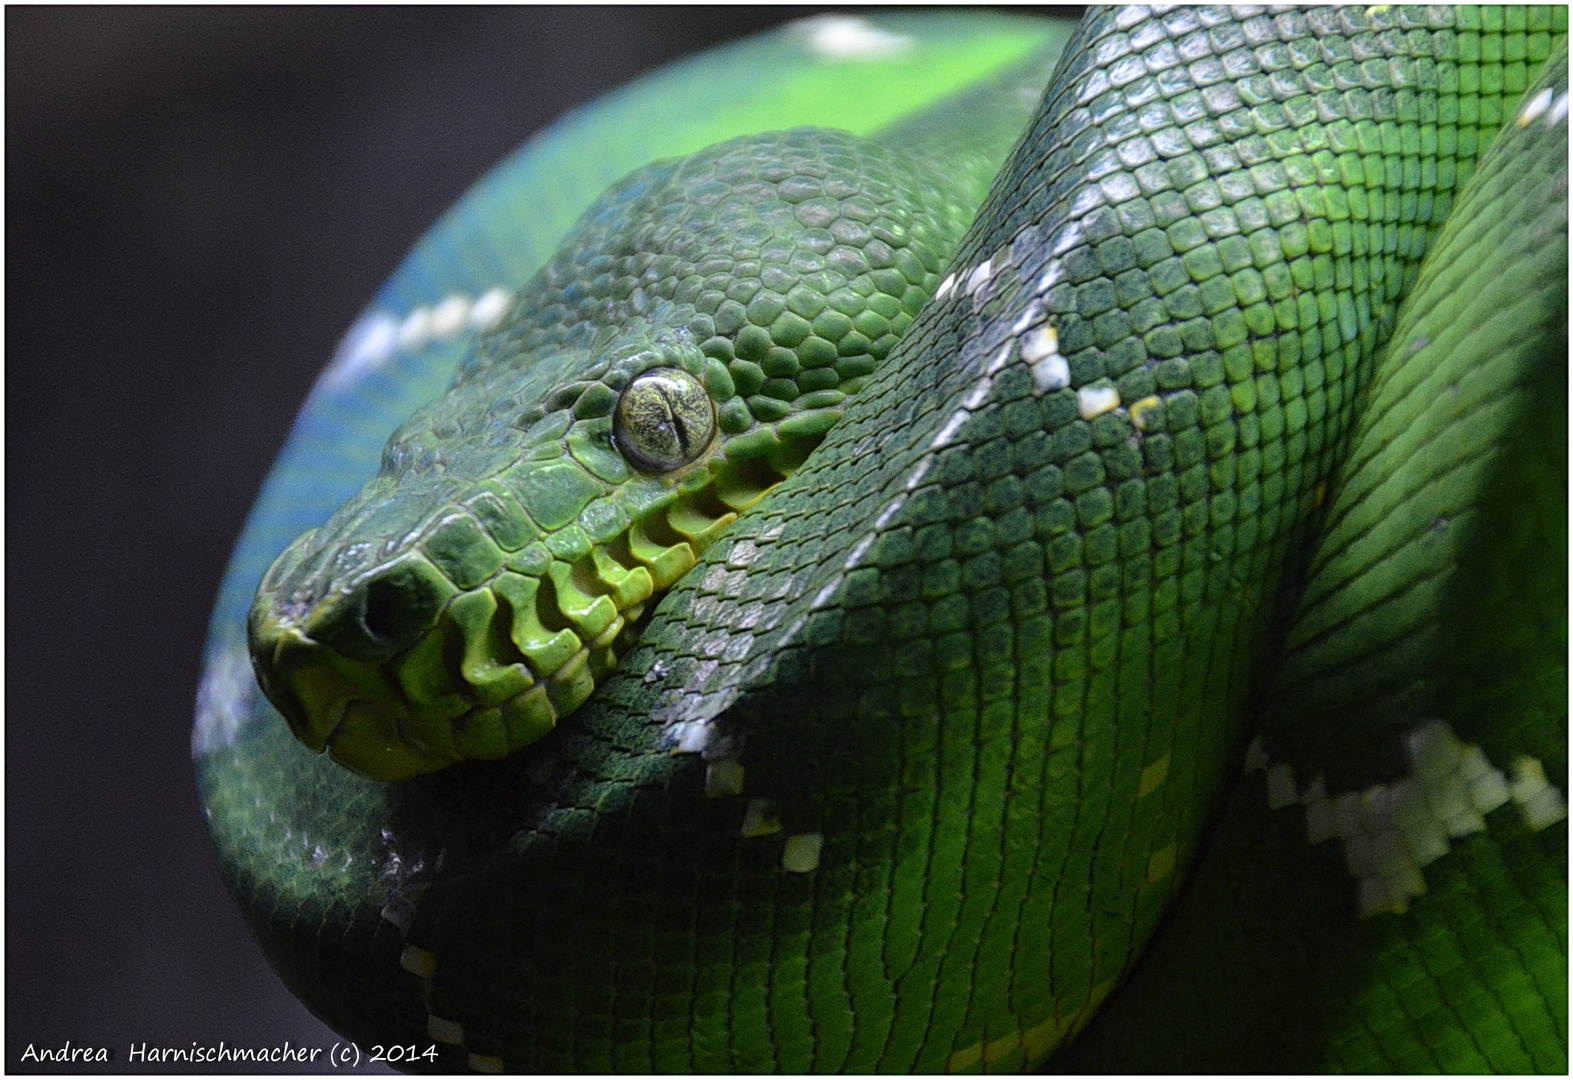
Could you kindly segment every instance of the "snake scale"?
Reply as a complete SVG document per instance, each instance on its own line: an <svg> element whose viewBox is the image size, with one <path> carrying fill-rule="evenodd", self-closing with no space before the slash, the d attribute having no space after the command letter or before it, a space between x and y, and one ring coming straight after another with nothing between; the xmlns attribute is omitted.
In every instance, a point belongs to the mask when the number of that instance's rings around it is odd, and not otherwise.
<svg viewBox="0 0 1573 1080"><path fill-rule="evenodd" d="M287 985L332 1027L408 1069L458 1071L1566 1071L1567 1066L1566 8L1093 8L1078 26L980 13L814 19L657 72L525 145L436 225L374 301L312 393L246 527L215 611L192 743L203 807L226 879Z"/></svg>

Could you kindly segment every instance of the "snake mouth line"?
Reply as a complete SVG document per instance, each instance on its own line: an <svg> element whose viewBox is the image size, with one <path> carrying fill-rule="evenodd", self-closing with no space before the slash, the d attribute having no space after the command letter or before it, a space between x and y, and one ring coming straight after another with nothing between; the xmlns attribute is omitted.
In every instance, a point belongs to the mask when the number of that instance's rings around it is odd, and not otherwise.
<svg viewBox="0 0 1573 1080"><path fill-rule="evenodd" d="M417 549L396 558L402 582L416 582L436 612L414 643L386 660L356 656L338 644L357 583L318 602L261 591L250 620L251 653L260 685L304 745L374 779L397 780L433 772L465 759L496 760L534 743L582 704L634 643L652 606L744 510L756 503L800 465L823 436L774 444L769 454L714 463L681 482L619 534L570 560L539 542L509 556L501 570L463 590ZM361 637L388 638L400 626L399 595L363 588L352 616Z"/></svg>

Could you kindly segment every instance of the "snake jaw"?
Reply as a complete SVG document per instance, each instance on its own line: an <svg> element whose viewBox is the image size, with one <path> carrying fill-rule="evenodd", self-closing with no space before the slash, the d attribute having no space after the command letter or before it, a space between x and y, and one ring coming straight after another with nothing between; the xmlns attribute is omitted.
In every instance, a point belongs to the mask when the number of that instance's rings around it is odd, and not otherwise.
<svg viewBox="0 0 1573 1080"><path fill-rule="evenodd" d="M624 502L638 515L608 540L591 541L573 524L507 553L465 513L440 513L419 545L337 587L325 587L310 574L325 559L293 544L271 569L249 620L250 648L259 684L304 745L374 779L400 780L439 770L461 760L497 760L541 739L586 700L636 638L642 616L748 508L760 500L804 460L821 439L817 426L753 441Z"/></svg>

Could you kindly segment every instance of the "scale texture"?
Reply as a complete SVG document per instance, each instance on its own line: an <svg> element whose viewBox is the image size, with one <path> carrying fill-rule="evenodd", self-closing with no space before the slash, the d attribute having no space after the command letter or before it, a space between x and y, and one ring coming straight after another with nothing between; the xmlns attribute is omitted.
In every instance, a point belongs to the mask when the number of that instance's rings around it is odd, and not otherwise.
<svg viewBox="0 0 1573 1080"><path fill-rule="evenodd" d="M818 449L697 556L587 702L524 752L390 785L359 777L300 746L251 684L237 618L266 562L367 480L376 458L362 449L304 510L258 509L220 602L194 741L205 808L227 878L281 975L316 1012L361 1043L438 1048L411 1068L566 1071L1167 1071L1566 1071L1566 9L1376 8L1118 8L1088 12L949 265L905 277L911 326L867 369ZM525 354L566 317L551 306L602 266L570 247L491 335L422 347L416 405ZM920 160L1003 107L1064 40L1053 35L980 66L973 83L869 134ZM331 443L341 412L385 432L402 418L357 411L402 359L355 366L353 347L325 377L295 436ZM723 324L719 298L703 335L708 358L745 373L748 328L780 329L782 310ZM276 474L278 503L312 483L300 469ZM975 204L978 176L962 167L950 199Z"/></svg>

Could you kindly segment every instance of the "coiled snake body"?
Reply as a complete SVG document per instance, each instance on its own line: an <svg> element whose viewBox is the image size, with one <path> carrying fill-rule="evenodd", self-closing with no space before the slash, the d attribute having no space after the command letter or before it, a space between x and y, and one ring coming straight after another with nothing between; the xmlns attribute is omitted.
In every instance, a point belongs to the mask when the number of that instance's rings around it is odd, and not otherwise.
<svg viewBox="0 0 1573 1080"><path fill-rule="evenodd" d="M1076 28L988 15L815 20L671 69L562 124L484 181L409 257L318 384L241 540L215 616L193 742L203 803L226 876L285 981L331 1026L413 1068L569 1070L1210 1070L1566 1070L1566 72L1565 9L1377 8L1097 8ZM602 179L639 167L586 211L567 162Z"/></svg>

